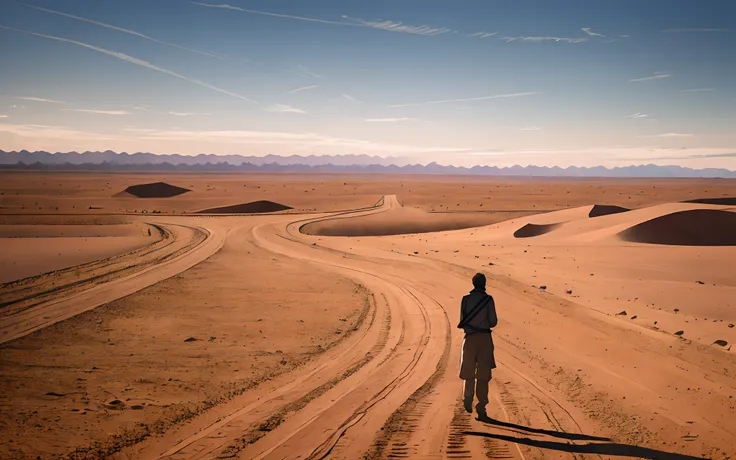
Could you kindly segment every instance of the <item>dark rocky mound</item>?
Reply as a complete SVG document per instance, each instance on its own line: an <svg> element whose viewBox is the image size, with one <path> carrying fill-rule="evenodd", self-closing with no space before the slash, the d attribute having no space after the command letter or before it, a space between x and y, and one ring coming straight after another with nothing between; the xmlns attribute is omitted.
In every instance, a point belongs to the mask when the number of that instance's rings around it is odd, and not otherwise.
<svg viewBox="0 0 736 460"><path fill-rule="evenodd" d="M203 214L229 214L264 213L268 213L294 209L286 205L264 200L241 204L207 209L197 212Z"/></svg>
<svg viewBox="0 0 736 460"><path fill-rule="evenodd" d="M612 205L594 205L589 213L589 217L592 218L596 217L603 216L625 212L629 211L630 209L618 206Z"/></svg>
<svg viewBox="0 0 736 460"><path fill-rule="evenodd" d="M130 195L139 198L167 198L177 196L189 192L189 189L171 185L163 182L157 182L155 183L142 184L130 186L116 196L121 196Z"/></svg>
<svg viewBox="0 0 736 460"><path fill-rule="evenodd" d="M736 206L736 197L723 197L719 198L712 198L696 199L685 201L687 203L710 204L715 205L721 205Z"/></svg>
<svg viewBox="0 0 736 460"><path fill-rule="evenodd" d="M619 236L626 241L642 243L670 245L703 246L736 246L736 213L727 211L717 210L698 209L677 212L658 217L634 226L620 233Z"/></svg>
<svg viewBox="0 0 736 460"><path fill-rule="evenodd" d="M559 226L561 224L527 224L517 230L513 234L515 238L526 238L539 236L550 232Z"/></svg>

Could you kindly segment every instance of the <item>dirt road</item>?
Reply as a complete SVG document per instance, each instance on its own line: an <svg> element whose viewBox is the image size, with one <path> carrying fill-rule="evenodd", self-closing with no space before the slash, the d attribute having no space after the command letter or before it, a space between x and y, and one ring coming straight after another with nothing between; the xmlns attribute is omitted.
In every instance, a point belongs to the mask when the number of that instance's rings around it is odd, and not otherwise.
<svg viewBox="0 0 736 460"><path fill-rule="evenodd" d="M376 207L313 217L285 216L261 217L257 224L228 227L224 220L208 217L167 218L168 225L195 225L210 236L184 255L129 276L88 289L62 301L40 307L15 334L38 327L127 294L186 269L219 249L230 232L247 233L247 244L289 259L310 263L363 285L373 294L368 318L352 335L297 370L272 379L160 435L120 450L118 458L208 459L213 458L514 458L518 459L635 457L652 459L729 458L736 454L735 361L730 353L627 322L587 305L575 297L532 286L513 273L535 273L540 266L522 259L530 244L514 243L514 272L495 271L479 255L501 229L466 230L433 236L419 234L388 237L318 237L299 232L306 224L384 213L402 208L396 196L386 196ZM461 410L461 382L457 377L462 334L457 328L460 298L470 289L469 278L477 271L485 272L501 318L494 335L498 366L491 386L490 421L481 421ZM565 211L566 220L581 212Z"/></svg>
<svg viewBox="0 0 736 460"><path fill-rule="evenodd" d="M160 222L157 226L163 237L161 241L133 252L83 265L4 285L1 290L3 311L0 320L0 343L4 343L130 294L175 275L197 264L216 252L224 243L227 230L211 225L209 229L196 226Z"/></svg>
<svg viewBox="0 0 736 460"><path fill-rule="evenodd" d="M614 318L503 275L489 274L489 289L496 299L501 321L495 336L499 369L495 372L489 409L493 422L482 422L463 412L460 403L461 384L457 377L462 332L456 329L459 302L479 264L472 255L453 263L418 255L423 236L398 237L364 244L362 238L320 238L299 233L301 225L326 219L322 217L286 223L261 224L251 229L254 244L269 251L329 268L366 286L374 295L372 317L354 337L305 367L226 404L211 414L123 452L131 458L404 458L596 458L626 457L683 459L692 458L730 458L734 453L734 404L736 363L730 355L648 330L624 325ZM395 196L387 196L378 208L325 217L333 220L384 212L401 206Z"/></svg>

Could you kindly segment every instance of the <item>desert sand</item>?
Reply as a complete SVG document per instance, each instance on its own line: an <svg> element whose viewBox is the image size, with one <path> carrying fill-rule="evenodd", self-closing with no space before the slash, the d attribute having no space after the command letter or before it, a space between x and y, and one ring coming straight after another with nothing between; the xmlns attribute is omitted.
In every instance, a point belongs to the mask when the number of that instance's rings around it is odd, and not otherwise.
<svg viewBox="0 0 736 460"><path fill-rule="evenodd" d="M2 242L52 238L65 231L88 258L44 265L45 247L13 252L12 259L34 263L43 274L1 285L0 404L1 458L373 458L732 458L736 453L736 349L736 264L735 181L686 180L487 180L451 177L254 175L2 173ZM494 333L498 366L491 384L490 422L463 412L458 366L462 333L458 328L460 298L470 289L470 276L484 272L500 318ZM99 255L85 240L125 238L127 230L150 228L163 232L133 249L114 247ZM168 198L120 196L127 186L160 182L191 190ZM293 209L262 208L228 208L225 214L197 212L267 200Z"/></svg>

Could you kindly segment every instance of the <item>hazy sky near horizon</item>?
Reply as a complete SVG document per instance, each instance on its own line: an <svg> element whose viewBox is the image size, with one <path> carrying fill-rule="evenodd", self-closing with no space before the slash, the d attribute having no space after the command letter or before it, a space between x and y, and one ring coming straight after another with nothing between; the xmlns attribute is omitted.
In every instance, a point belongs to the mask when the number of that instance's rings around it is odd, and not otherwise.
<svg viewBox="0 0 736 460"><path fill-rule="evenodd" d="M265 1L220 0L34 1L30 3L0 0L0 149L64 151L105 150L192 154L369 154L448 164L614 165L651 163L736 169L736 2L729 0L619 0L614 2L489 0Z"/></svg>

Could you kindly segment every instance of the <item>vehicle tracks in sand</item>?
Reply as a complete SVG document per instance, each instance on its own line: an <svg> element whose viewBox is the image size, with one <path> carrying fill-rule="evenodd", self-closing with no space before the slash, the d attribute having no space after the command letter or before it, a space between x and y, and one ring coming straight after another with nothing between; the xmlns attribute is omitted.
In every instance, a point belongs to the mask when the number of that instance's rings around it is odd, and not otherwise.
<svg viewBox="0 0 736 460"><path fill-rule="evenodd" d="M243 413L221 420L217 429L207 428L194 437L198 439L168 450L162 456L168 458L212 458L216 456L254 458L357 458L370 449L375 433L380 431L386 420L407 400L431 389L438 377L444 373L450 346L449 323L446 313L440 304L405 282L385 275L379 266L366 266L364 261L350 261L327 251L314 251L307 243L273 230L276 225L263 225L253 229L254 242L263 249L322 265L354 280L369 289L379 301L377 305L390 313L390 321L375 321L383 324L386 340L381 345L375 341L379 333L368 327L372 342L352 345L356 353L352 361L344 356L331 356L331 365L313 373L314 381L293 381L300 391L267 396L249 408L242 408ZM365 360L366 349L374 349L371 360ZM349 344L338 347L342 353L350 353ZM265 404L275 397L277 404ZM253 428L266 428L256 433Z"/></svg>
<svg viewBox="0 0 736 460"><path fill-rule="evenodd" d="M376 300L375 296L371 296L369 320L351 337L302 369L276 379L266 388L248 393L234 400L222 409L230 412L209 425L191 427L194 432L157 457L174 459L193 458L235 457L244 450L252 450L250 446L274 430L293 414L303 409L309 402L321 396L338 383L354 374L367 364L380 356L391 340L401 341L401 337L389 337L390 326L395 321L385 299Z"/></svg>
<svg viewBox="0 0 736 460"><path fill-rule="evenodd" d="M151 224L162 230L163 243L150 245L133 252L60 271L64 276L65 281L55 282L45 275L31 279L28 283L18 282L5 285L6 291L3 295L5 305L0 320L0 343L5 343L137 291L182 272L217 252L224 242L226 232L212 232L201 227L167 223ZM77 277L76 270L80 271L81 280Z"/></svg>

